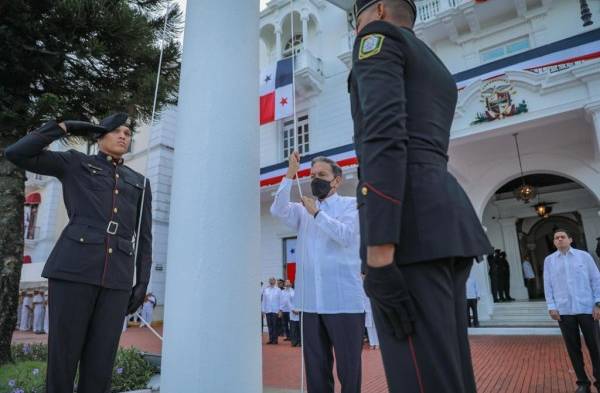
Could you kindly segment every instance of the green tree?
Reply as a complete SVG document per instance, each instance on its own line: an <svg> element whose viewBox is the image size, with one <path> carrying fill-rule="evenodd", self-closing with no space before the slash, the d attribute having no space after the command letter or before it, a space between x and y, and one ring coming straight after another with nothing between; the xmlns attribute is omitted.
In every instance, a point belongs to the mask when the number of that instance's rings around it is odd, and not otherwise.
<svg viewBox="0 0 600 393"><path fill-rule="evenodd" d="M10 345L17 315L18 295L23 253L23 210L25 173L4 159L3 150L28 132L50 119L67 119L96 120L116 110L126 110L134 119L148 120L151 114L162 33L166 14L169 9L157 109L175 103L179 80L181 46L177 39L182 27L182 13L172 0L0 0L0 365L11 360Z"/></svg>

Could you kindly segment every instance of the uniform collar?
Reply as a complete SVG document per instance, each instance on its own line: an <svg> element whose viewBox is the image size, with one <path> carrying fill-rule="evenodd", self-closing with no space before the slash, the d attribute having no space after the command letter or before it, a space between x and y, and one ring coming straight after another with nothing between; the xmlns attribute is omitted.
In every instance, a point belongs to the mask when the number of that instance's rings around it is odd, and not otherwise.
<svg viewBox="0 0 600 393"><path fill-rule="evenodd" d="M107 154L102 151L98 151L97 156L103 160L113 164L114 165L121 165L124 163L124 159L122 158L117 159Z"/></svg>

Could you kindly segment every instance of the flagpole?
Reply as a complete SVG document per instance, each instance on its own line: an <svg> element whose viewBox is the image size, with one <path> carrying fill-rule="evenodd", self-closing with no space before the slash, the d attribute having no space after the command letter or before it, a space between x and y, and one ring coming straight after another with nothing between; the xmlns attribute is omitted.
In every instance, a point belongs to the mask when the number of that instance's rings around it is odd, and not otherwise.
<svg viewBox="0 0 600 393"><path fill-rule="evenodd" d="M296 93L295 62L296 58L295 47L294 20L294 15L293 0L290 0L291 32L292 69L292 86L293 108L293 114L294 136L295 141L294 145L297 145L297 135L298 131L297 124ZM304 350L305 346L304 337L304 310L305 288L302 289L300 324L301 358L301 393L304 393L305 361L305 357ZM301 199L303 195L299 178L299 172L296 175L296 181ZM302 259L301 266L302 285L305 286L304 267L304 262ZM304 41L306 37L303 37L303 43Z"/></svg>

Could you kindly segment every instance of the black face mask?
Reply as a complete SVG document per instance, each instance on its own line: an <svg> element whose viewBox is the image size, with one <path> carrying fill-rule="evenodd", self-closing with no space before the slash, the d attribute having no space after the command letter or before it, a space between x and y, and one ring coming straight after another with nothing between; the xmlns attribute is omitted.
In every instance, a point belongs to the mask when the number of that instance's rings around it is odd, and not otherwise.
<svg viewBox="0 0 600 393"><path fill-rule="evenodd" d="M311 183L311 188L312 194L320 200L325 199L328 195L332 189L331 185L331 181L326 180L318 178L314 178Z"/></svg>

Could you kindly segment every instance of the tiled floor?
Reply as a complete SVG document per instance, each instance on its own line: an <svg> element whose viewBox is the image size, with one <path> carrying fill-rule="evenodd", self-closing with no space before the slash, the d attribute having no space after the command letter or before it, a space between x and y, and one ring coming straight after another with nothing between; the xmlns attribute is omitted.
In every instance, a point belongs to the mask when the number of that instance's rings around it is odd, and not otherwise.
<svg viewBox="0 0 600 393"><path fill-rule="evenodd" d="M560 336L472 336L470 340L478 389L478 393L570 393L574 391L574 375ZM271 391L297 390L300 385L300 369L301 353L299 348L292 348L289 343L281 341L279 345L263 345L263 384ZM387 391L379 350L372 350L365 347L363 354L363 393L383 393ZM148 352L160 352L160 341L146 329L131 328L122 337L121 346L134 346ZM16 332L13 342L32 342L45 341L47 336ZM589 359L586 351L586 361L589 365ZM337 393L340 385L336 385Z"/></svg>

